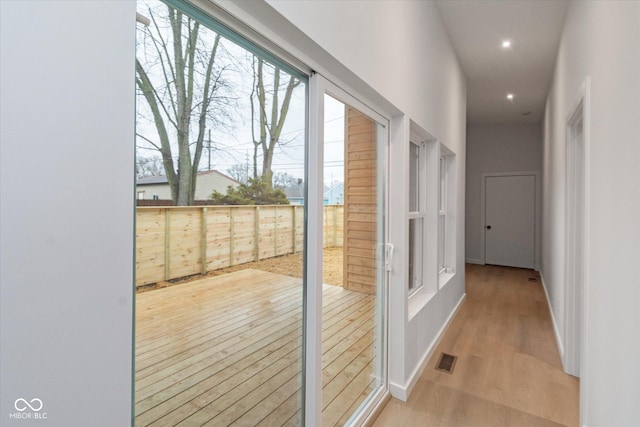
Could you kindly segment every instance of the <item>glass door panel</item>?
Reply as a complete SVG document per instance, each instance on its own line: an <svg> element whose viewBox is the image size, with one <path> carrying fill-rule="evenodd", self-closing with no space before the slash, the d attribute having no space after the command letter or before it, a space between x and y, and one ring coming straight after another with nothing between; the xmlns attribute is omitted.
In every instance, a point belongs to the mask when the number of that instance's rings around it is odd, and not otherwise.
<svg viewBox="0 0 640 427"><path fill-rule="evenodd" d="M301 425L303 394L303 254L306 250L305 221L307 79L186 2L138 1L138 11L150 25L138 24L136 58L137 111L136 124L137 179L136 284L134 411L135 426L226 426L230 425L261 426Z"/></svg>
<svg viewBox="0 0 640 427"><path fill-rule="evenodd" d="M386 271L384 267L385 221L384 167L386 136L386 127L355 107L327 94L324 97L324 203L323 231L322 352L322 426L340 426L354 423L370 404L375 394L386 386L384 332L384 320Z"/></svg>

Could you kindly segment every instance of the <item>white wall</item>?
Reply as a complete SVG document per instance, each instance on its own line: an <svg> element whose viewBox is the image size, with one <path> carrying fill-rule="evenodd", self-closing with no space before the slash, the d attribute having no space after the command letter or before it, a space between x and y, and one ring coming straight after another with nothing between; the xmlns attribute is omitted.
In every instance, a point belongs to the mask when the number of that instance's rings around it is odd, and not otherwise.
<svg viewBox="0 0 640 427"><path fill-rule="evenodd" d="M3 425L13 425L8 419L16 398L41 399L49 417L39 425L129 426L131 403L134 181L134 91L135 3L131 1L37 1L2 2L1 7L1 162L0 245L2 381L0 414ZM406 303L396 292L405 290L406 248L400 248L393 279L400 282L391 302L405 314L392 327L392 349L397 349L392 379L403 388L421 362L434 338L464 293L464 235L465 79L432 1L381 2L273 2L275 10L260 2L245 2L237 7L263 9L250 23L268 35L285 37L281 44L338 83L344 81L393 115L392 141L393 183L405 181L410 118L455 151L458 169L456 277L410 323L406 319ZM394 191L393 206L407 206L404 191ZM404 209L393 209L393 219L404 221ZM286 23L276 9L305 31ZM340 26L318 24L341 19ZM392 238L406 241L406 232Z"/></svg>
<svg viewBox="0 0 640 427"><path fill-rule="evenodd" d="M152 184L148 185L140 185L136 186L137 199L153 200L154 196L158 196L158 199L163 200L171 200L171 193L170 188L168 184ZM139 195L140 192L144 192L142 196Z"/></svg>
<svg viewBox="0 0 640 427"><path fill-rule="evenodd" d="M223 174L214 170L210 171L198 173L196 180L196 188L194 196L194 200L205 200L210 199L214 190L225 195L229 186L233 187L237 187L239 183ZM154 194L161 200L171 200L171 191L168 183L162 184L144 184L136 186L136 193L144 192L144 200L153 200Z"/></svg>
<svg viewBox="0 0 640 427"><path fill-rule="evenodd" d="M392 388L399 396L408 391L441 329L464 294L464 195L466 99L466 81L434 3L430 1L357 1L339 2L311 1L299 2L267 0L273 7L305 34L312 42L300 37L287 42L294 44L290 51L306 52L309 65L357 89L359 93L396 115L392 123L390 217L391 241L396 244L394 270L391 276L391 322L390 341L391 355L390 378ZM406 287L407 279L406 200L407 166L410 119L455 152L457 165L456 237L457 257L455 267L458 274L411 321L407 321ZM338 63L327 61L314 65L313 51L319 47Z"/></svg>
<svg viewBox="0 0 640 427"><path fill-rule="evenodd" d="M590 159L588 163L590 201L586 209L588 225L586 297L585 354L581 368L581 423L590 426L640 426L640 289L637 269L640 258L640 44L640 2L609 1L589 2L574 1L569 7L558 56L553 84L546 105L544 136L544 190L543 259L542 272L559 329L563 330L564 309L565 157L565 135L566 117L586 77L591 76ZM561 337L561 342L566 343L566 337Z"/></svg>
<svg viewBox="0 0 640 427"><path fill-rule="evenodd" d="M1 354L0 425L105 426L129 426L131 409L134 174L134 93L135 2L1 1L0 6L0 150L0 306ZM16 400L41 399L43 406L37 414L48 418L34 421L35 412L25 411L32 421L10 419Z"/></svg>
<svg viewBox="0 0 640 427"><path fill-rule="evenodd" d="M526 171L542 171L542 134L540 125L469 125L467 129L466 206L466 258L468 262L481 263L481 234L483 230L481 222L481 178L483 173ZM537 230L536 241L540 240L540 230Z"/></svg>

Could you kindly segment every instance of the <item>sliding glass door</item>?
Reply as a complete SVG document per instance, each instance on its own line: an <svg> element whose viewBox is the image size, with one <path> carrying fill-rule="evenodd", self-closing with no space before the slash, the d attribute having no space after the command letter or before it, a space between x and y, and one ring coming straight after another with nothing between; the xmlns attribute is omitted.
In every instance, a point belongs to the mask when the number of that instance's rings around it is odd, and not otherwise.
<svg viewBox="0 0 640 427"><path fill-rule="evenodd" d="M137 181L135 374L134 422L136 426L227 426L231 425L260 426L301 425L303 410L303 263L305 248L305 173L307 77L185 2L142 1L137 2L139 17L136 54L137 113L136 126Z"/></svg>
<svg viewBox="0 0 640 427"><path fill-rule="evenodd" d="M312 261L319 266L309 278L309 293L320 300L311 305L310 320L321 319L321 327L312 330L320 336L311 340L312 357L316 371L307 371L310 376L315 375L322 391L312 395L315 401L310 402L320 414L306 421L325 426L359 425L363 422L387 391L386 366L386 290L388 257L386 231L386 152L388 140L388 121L359 101L320 77L316 76L310 82L318 102L311 128L317 130L317 146L312 138L311 150L315 157L322 160L315 171L315 197L322 230L314 247L320 255Z"/></svg>
<svg viewBox="0 0 640 427"><path fill-rule="evenodd" d="M387 391L386 328L387 280L386 169L389 120L318 75L308 76L192 5L175 0L157 1L139 0L136 57L137 116L136 121L136 325L135 332L134 425L229 426L336 426L361 424Z"/></svg>
<svg viewBox="0 0 640 427"><path fill-rule="evenodd" d="M325 93L324 146L324 183L328 190L323 198L325 213L323 292L323 352L322 367L323 389L322 396L323 426L346 425L361 417L375 395L384 385L384 355L383 334L386 273L382 248L385 248L384 164L386 139L386 127L363 111L363 106L353 106L354 101L343 102ZM342 226L342 251L335 250Z"/></svg>

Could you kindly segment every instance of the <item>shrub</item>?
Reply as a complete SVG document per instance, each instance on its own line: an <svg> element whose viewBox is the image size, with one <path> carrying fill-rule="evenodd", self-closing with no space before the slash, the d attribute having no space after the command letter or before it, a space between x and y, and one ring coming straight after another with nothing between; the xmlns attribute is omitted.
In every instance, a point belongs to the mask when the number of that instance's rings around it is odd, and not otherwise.
<svg viewBox="0 0 640 427"><path fill-rule="evenodd" d="M285 194L281 189L275 189L270 186L260 178L250 178L246 184L242 183L236 188L229 186L226 194L222 194L215 190L210 197L215 205L288 205L290 203Z"/></svg>

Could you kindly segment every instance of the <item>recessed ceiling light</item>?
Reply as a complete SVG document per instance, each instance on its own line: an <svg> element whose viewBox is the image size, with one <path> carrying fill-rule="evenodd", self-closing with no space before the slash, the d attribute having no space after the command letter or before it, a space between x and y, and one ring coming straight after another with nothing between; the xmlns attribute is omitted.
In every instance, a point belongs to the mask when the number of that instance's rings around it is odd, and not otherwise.
<svg viewBox="0 0 640 427"><path fill-rule="evenodd" d="M505 48L509 48L511 46L511 42L508 40L504 40L502 43L502 47Z"/></svg>
<svg viewBox="0 0 640 427"><path fill-rule="evenodd" d="M506 98L509 100L511 100L515 97L514 96L512 93L508 93L510 94L507 94Z"/></svg>

